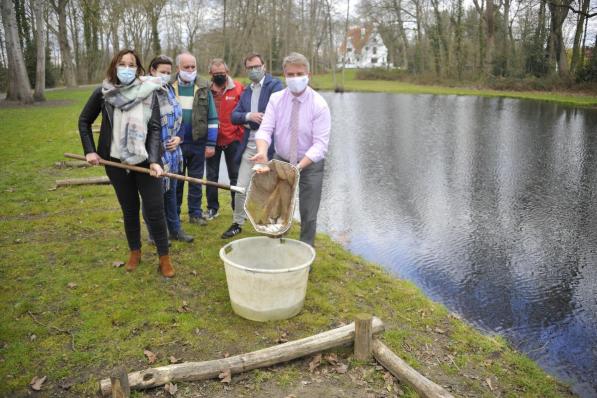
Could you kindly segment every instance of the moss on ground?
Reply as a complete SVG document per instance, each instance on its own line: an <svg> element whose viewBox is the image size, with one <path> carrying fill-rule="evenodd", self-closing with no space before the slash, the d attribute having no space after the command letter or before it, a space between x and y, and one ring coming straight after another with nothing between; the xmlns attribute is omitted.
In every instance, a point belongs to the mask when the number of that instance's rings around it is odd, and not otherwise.
<svg viewBox="0 0 597 398"><path fill-rule="evenodd" d="M303 311L292 319L278 322L254 323L232 314L223 266L217 254L224 241L219 238L231 221L228 192L221 194L222 215L205 227L189 225L184 213L184 228L196 238L193 244L173 242L172 255L178 274L173 280L165 280L156 273L157 261L153 248L145 246L140 269L130 274L112 264L124 260L127 251L119 206L110 185L52 189L57 178L103 175L102 168L56 169L52 164L63 159L62 152L81 152L76 126L78 115L91 89L49 91L47 105L0 108L1 163L0 278L3 283L0 300L0 397L26 395L33 376L48 376L40 396L94 396L99 380L106 377L114 366L123 365L131 372L148 366L143 350L152 350L158 357L156 365L166 365L170 355L185 361L214 359L275 345L281 336L291 341L350 322L356 313L371 312L386 322L385 342L399 355L424 374L460 396L513 396L544 397L571 396L567 388L542 371L537 365L508 346L502 339L484 336L426 297L411 283L394 278L379 267L353 255L322 234L317 237L317 253ZM307 359L234 377L232 385L223 387L220 382L180 383L178 396L242 396L276 397L300 390L302 397L326 396L328 390L339 396L390 396L400 390L407 396L416 396L408 387L388 384L383 371L374 365L352 362L349 349L334 350L342 361L350 364L347 374L338 374L327 364L310 374ZM160 395L163 390L134 393L136 397ZM297 238L297 226L293 226L290 236ZM252 236L247 227L241 237Z"/></svg>

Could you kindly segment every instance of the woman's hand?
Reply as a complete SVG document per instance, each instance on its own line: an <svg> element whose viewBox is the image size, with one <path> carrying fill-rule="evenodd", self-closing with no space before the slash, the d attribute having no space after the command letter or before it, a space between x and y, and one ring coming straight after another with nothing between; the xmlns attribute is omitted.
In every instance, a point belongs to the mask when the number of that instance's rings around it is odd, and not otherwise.
<svg viewBox="0 0 597 398"><path fill-rule="evenodd" d="M181 138L178 136L174 136L166 142L166 150L168 151L172 151L176 150L179 145L181 141Z"/></svg>
<svg viewBox="0 0 597 398"><path fill-rule="evenodd" d="M99 156L96 152L92 152L85 155L86 159L87 162L92 165L99 165L100 163L101 158Z"/></svg>
<svg viewBox="0 0 597 398"><path fill-rule="evenodd" d="M164 172L161 166L157 163L151 163L149 167L150 171L150 175L154 177L158 178L164 174Z"/></svg>
<svg viewBox="0 0 597 398"><path fill-rule="evenodd" d="M211 158L215 153L215 147L207 146L206 145L205 152L205 158Z"/></svg>

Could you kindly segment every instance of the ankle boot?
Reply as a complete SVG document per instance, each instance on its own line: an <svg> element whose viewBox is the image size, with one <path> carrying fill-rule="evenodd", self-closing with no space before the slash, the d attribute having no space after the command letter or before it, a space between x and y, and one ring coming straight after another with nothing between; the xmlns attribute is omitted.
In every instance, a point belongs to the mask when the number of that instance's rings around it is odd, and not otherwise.
<svg viewBox="0 0 597 398"><path fill-rule="evenodd" d="M175 272L170 260L170 256L168 255L162 255L164 256L159 256L159 271L161 272L164 277L170 278L174 276Z"/></svg>
<svg viewBox="0 0 597 398"><path fill-rule="evenodd" d="M131 272L135 270L139 264L141 260L141 251L139 250L131 250L130 253L129 258L125 266L126 271Z"/></svg>

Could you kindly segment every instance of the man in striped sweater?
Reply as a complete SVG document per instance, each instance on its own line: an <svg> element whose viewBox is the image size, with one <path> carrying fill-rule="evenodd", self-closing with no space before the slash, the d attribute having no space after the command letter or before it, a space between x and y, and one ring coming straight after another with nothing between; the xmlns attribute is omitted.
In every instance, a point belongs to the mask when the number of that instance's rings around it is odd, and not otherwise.
<svg viewBox="0 0 597 398"><path fill-rule="evenodd" d="M184 133L184 137L181 147L183 155L183 166L180 174L196 178L203 178L205 163L205 159L214 155L218 131L218 118L213 98L207 81L200 78L197 74L196 58L191 53L181 53L176 57L177 75L173 85L177 98L183 110L183 118L181 129ZM202 196L202 185L189 184L188 193L188 210L190 223L201 225L206 225L201 206ZM178 182L177 187L177 210L180 215L184 186L184 182Z"/></svg>

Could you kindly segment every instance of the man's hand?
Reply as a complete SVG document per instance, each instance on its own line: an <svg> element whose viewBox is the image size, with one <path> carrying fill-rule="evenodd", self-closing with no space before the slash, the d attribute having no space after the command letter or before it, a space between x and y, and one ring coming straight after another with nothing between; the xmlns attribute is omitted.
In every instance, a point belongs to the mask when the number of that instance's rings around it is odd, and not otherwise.
<svg viewBox="0 0 597 398"><path fill-rule="evenodd" d="M215 153L215 147L207 146L205 149L205 158L211 158Z"/></svg>
<svg viewBox="0 0 597 398"><path fill-rule="evenodd" d="M262 122L264 114L263 112L250 112L248 115L248 119L253 122L259 124Z"/></svg>
<svg viewBox="0 0 597 398"><path fill-rule="evenodd" d="M166 150L168 151L172 151L176 150L179 145L181 141L181 138L177 136L174 136L166 142Z"/></svg>
<svg viewBox="0 0 597 398"><path fill-rule="evenodd" d="M165 173L164 172L161 166L157 163L151 163L149 168L150 170L150 175L157 178L158 178Z"/></svg>
<svg viewBox="0 0 597 398"><path fill-rule="evenodd" d="M267 153L258 152L254 157L249 158L249 160L257 164L264 164L268 162L268 160ZM269 168L257 168L259 169L255 170L257 174L265 173L269 171Z"/></svg>
<svg viewBox="0 0 597 398"><path fill-rule="evenodd" d="M87 162L92 165L99 165L101 159L97 153L93 152L85 155L86 159Z"/></svg>

